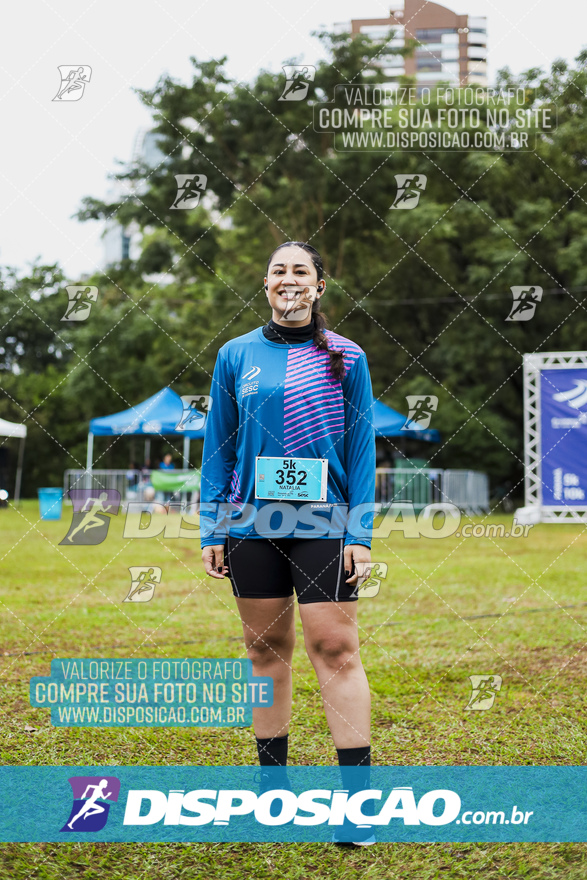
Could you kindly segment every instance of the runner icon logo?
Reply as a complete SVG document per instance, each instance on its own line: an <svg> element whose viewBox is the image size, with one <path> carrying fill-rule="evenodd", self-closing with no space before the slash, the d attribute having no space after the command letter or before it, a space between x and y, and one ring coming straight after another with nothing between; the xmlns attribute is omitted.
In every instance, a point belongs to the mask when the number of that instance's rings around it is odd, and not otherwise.
<svg viewBox="0 0 587 880"><path fill-rule="evenodd" d="M366 577L359 572L359 576L356 591L358 598L373 598L378 595L380 588L381 580L386 578L388 570L388 564L380 562L372 562L368 565L369 571ZM358 563L357 568L362 564Z"/></svg>
<svg viewBox="0 0 587 880"><path fill-rule="evenodd" d="M484 675L473 675L469 677L471 684L472 692L468 703L464 710L486 711L492 707L497 693L501 690L502 680L501 676L493 674L488 674Z"/></svg>
<svg viewBox="0 0 587 880"><path fill-rule="evenodd" d="M512 306L509 314L506 318L507 321L528 321L534 316L537 304L542 300L543 288L536 286L512 286L511 289L513 300Z"/></svg>
<svg viewBox="0 0 587 880"><path fill-rule="evenodd" d="M297 321L306 320L310 315L313 303L317 295L317 288L312 285L297 285L293 286L288 286L284 294L287 298L286 306L282 318L289 321Z"/></svg>
<svg viewBox="0 0 587 880"><path fill-rule="evenodd" d="M400 209L409 210L414 208L418 205L421 195L426 188L427 180L427 176L422 174L394 174L397 186L397 191L394 201L389 209Z"/></svg>
<svg viewBox="0 0 587 880"><path fill-rule="evenodd" d="M69 778L74 800L70 814L66 823L60 830L64 832L96 832L102 830L106 825L111 804L106 801L117 802L119 796L121 784L119 778L107 776L82 776Z"/></svg>
<svg viewBox="0 0 587 880"><path fill-rule="evenodd" d="M124 602L148 602L153 598L156 585L161 583L162 572L160 567L152 566L130 566L129 570L131 577L131 586Z"/></svg>
<svg viewBox="0 0 587 880"><path fill-rule="evenodd" d="M73 505L73 512L72 521L68 532L59 545L96 545L102 543L106 537L110 523L110 517L118 514L120 506L120 494L117 490L83 489L72 489L68 493Z"/></svg>
<svg viewBox="0 0 587 880"><path fill-rule="evenodd" d="M307 96L310 84L315 79L315 67L308 65L285 65L283 68L286 78L286 82L282 94L278 100L283 101L299 101L304 100Z"/></svg>
<svg viewBox="0 0 587 880"><path fill-rule="evenodd" d="M408 395L406 398L409 410L408 418L400 430L423 430L428 428L430 424L432 412L436 411L438 407L438 397L431 395Z"/></svg>
<svg viewBox="0 0 587 880"><path fill-rule="evenodd" d="M89 317L93 303L97 302L98 294L98 288L94 286L82 285L77 286L71 285L66 287L68 298L68 305L61 321L74 321L79 322L84 321Z"/></svg>
<svg viewBox="0 0 587 880"><path fill-rule="evenodd" d="M199 203L201 195L205 192L207 181L207 175L193 173L191 174L180 174L174 175L177 185L177 195L170 209L175 209L188 210L196 207Z"/></svg>
<svg viewBox="0 0 587 880"><path fill-rule="evenodd" d="M84 93L86 84L90 82L92 71L91 66L81 65L63 65L58 67L61 80L60 88L52 101L67 101L71 102L80 100Z"/></svg>
<svg viewBox="0 0 587 880"><path fill-rule="evenodd" d="M192 431L204 429L208 413L212 405L212 397L208 395L199 394L201 395L185 395L181 396L183 410L181 418L176 427L176 431Z"/></svg>

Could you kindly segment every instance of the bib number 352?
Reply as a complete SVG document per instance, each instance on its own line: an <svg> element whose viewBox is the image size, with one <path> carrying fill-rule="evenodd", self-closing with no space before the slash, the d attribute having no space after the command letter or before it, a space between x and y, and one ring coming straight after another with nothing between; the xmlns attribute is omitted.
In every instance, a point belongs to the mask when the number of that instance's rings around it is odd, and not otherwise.
<svg viewBox="0 0 587 880"><path fill-rule="evenodd" d="M326 501L327 495L328 461L324 459L263 457L256 457L255 479L255 497L260 499L275 500L285 499L293 501Z"/></svg>
<svg viewBox="0 0 587 880"><path fill-rule="evenodd" d="M307 475L307 471L301 469L297 470L295 460L287 459L283 459L283 467L276 470L276 476L275 480L276 484L280 486L285 484L293 486L306 486Z"/></svg>

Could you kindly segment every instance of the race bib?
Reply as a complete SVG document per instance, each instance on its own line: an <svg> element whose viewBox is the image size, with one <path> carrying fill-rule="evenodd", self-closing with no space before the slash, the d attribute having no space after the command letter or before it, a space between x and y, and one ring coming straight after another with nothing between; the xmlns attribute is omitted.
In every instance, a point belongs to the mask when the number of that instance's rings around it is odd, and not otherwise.
<svg viewBox="0 0 587 880"><path fill-rule="evenodd" d="M324 459L290 458L264 457L257 456L255 474L255 497L259 499L274 500L313 501L327 501L327 489L328 461Z"/></svg>

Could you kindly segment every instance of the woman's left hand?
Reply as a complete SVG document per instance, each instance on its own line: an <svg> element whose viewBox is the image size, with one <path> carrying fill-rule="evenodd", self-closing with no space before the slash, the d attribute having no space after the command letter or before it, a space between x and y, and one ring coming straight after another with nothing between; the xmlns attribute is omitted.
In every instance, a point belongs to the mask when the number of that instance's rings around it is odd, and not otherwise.
<svg viewBox="0 0 587 880"><path fill-rule="evenodd" d="M344 547L344 560L345 574L353 572L352 576L346 578L346 583L350 585L355 585L359 586L369 578L371 573L371 552L369 548L361 544L349 544Z"/></svg>

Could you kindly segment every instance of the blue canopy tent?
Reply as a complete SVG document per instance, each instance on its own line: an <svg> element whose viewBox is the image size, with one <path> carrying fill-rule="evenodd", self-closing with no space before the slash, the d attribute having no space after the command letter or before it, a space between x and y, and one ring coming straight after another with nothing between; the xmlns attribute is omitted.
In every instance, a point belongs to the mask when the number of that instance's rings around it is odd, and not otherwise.
<svg viewBox="0 0 587 880"><path fill-rule="evenodd" d="M178 394L167 386L146 400L129 409L107 416L91 419L88 437L87 462L86 469L91 472L93 459L93 436L111 436L128 434L148 436L184 436L184 467L188 468L189 456L189 444L191 439L202 439L204 435L205 415L201 413L195 413L201 417L195 421L196 427L177 430L185 414L182 400ZM440 433L436 430L413 428L403 430L407 418L380 401L375 399L373 410L375 432L378 437L401 437L418 439L430 442L440 442Z"/></svg>
<svg viewBox="0 0 587 880"><path fill-rule="evenodd" d="M184 460L184 467L188 468L189 456L190 439L202 439L204 435L203 425L206 416L202 413L195 414L201 417L195 421L195 427L177 430L185 413L181 397L168 386L146 400L129 409L107 416L91 419L89 428L86 469L91 472L93 459L93 436L138 435L149 436L183 436L184 440L183 456Z"/></svg>

